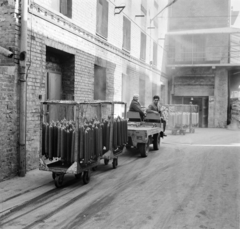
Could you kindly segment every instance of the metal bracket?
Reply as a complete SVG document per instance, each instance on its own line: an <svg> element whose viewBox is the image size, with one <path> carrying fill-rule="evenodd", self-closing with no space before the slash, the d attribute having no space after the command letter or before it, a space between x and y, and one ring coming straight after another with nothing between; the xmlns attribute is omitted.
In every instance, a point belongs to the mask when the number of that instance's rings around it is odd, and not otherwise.
<svg viewBox="0 0 240 229"><path fill-rule="evenodd" d="M125 7L126 6L115 6L114 13L114 15L119 14L122 12ZM120 11L118 11L116 13L116 9Z"/></svg>

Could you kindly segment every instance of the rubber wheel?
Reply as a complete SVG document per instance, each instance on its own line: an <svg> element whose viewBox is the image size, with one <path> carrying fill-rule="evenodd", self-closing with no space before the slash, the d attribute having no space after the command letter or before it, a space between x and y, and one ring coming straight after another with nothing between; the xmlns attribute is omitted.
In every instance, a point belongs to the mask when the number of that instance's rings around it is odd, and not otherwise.
<svg viewBox="0 0 240 229"><path fill-rule="evenodd" d="M149 152L149 141L146 143L140 143L138 144L138 148L140 152L141 157L147 157Z"/></svg>
<svg viewBox="0 0 240 229"><path fill-rule="evenodd" d="M107 165L108 165L109 161L109 159L104 159L104 164Z"/></svg>
<svg viewBox="0 0 240 229"><path fill-rule="evenodd" d="M92 166L92 171L96 171L97 170L97 166L93 167Z"/></svg>
<svg viewBox="0 0 240 229"><path fill-rule="evenodd" d="M58 188L62 187L64 179L64 174L60 174L62 175L56 175L55 178L55 186Z"/></svg>
<svg viewBox="0 0 240 229"><path fill-rule="evenodd" d="M116 169L118 165L118 159L116 158L114 158L112 163L113 169Z"/></svg>
<svg viewBox="0 0 240 229"><path fill-rule="evenodd" d="M75 178L79 180L81 179L82 175L82 173L78 173L80 174L75 174Z"/></svg>
<svg viewBox="0 0 240 229"><path fill-rule="evenodd" d="M195 133L195 129L192 129L192 133Z"/></svg>
<svg viewBox="0 0 240 229"><path fill-rule="evenodd" d="M88 171L84 171L82 178L83 183L84 185L89 183L90 179L90 172Z"/></svg>
<svg viewBox="0 0 240 229"><path fill-rule="evenodd" d="M56 177L56 173L54 172L52 172L52 177L54 181Z"/></svg>
<svg viewBox="0 0 240 229"><path fill-rule="evenodd" d="M160 134L155 134L154 137L153 146L154 150L159 150L160 148Z"/></svg>

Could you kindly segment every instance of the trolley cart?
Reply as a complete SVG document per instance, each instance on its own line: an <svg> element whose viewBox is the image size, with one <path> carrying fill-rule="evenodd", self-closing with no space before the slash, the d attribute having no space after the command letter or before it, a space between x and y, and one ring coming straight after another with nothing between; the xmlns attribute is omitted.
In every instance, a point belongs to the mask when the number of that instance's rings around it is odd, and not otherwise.
<svg viewBox="0 0 240 229"><path fill-rule="evenodd" d="M142 157L146 157L148 156L150 144L154 144L153 145L154 150L159 150L160 146L160 139L163 135L163 129L161 126L160 120L160 116L156 114L150 113L149 112L143 122L141 122L140 116L138 112L133 112L129 111L128 113L127 111L127 117L128 117L130 121L128 123L128 143L126 147L129 149L134 148L138 149ZM131 120L135 120L132 123Z"/></svg>
<svg viewBox="0 0 240 229"><path fill-rule="evenodd" d="M65 174L74 174L77 179L82 178L83 185L89 183L90 179L90 172L91 168L95 168L100 162L100 157L92 147L92 143L91 141L94 135L93 130L83 131L83 116L80 117L80 107L79 103L72 101L47 101L41 103L40 110L40 134L39 167L40 170L52 172L52 176L55 182L56 187L60 188L63 184ZM63 127L59 128L59 126L49 124L53 119L59 124L64 117ZM66 127L66 122L68 125L70 121L70 129Z"/></svg>
<svg viewBox="0 0 240 229"><path fill-rule="evenodd" d="M124 152L124 148L127 142L127 131L126 108L126 103L119 101L96 101L92 102L86 103L81 103L82 106L98 104L100 105L99 116L100 121L104 119L102 130L102 149L100 155L100 159L103 159L105 165L108 165L110 160L112 160L112 165L113 169L116 169L118 165L118 157ZM114 117L115 115L116 105L120 105L124 107L123 118L118 117Z"/></svg>
<svg viewBox="0 0 240 229"><path fill-rule="evenodd" d="M195 128L198 127L198 116L199 118L198 111L198 107L199 106L190 104L191 105L179 104L172 104L170 105L166 105L164 106L168 112L166 113L165 111L165 116L167 120L167 129L168 129L172 130L172 134L175 135L179 133L180 134L185 135L188 130L190 134L195 132Z"/></svg>

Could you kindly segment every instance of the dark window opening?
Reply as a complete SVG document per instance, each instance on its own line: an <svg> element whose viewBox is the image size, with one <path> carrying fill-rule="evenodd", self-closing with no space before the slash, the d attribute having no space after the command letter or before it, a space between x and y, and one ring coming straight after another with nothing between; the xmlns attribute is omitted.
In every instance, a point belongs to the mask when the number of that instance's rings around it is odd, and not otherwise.
<svg viewBox="0 0 240 229"><path fill-rule="evenodd" d="M144 60L145 62L146 58L146 35L145 34L141 32L141 40L140 55L140 59Z"/></svg>
<svg viewBox="0 0 240 229"><path fill-rule="evenodd" d="M129 106L130 98L130 85L128 76L124 74L122 74L122 101L127 103Z"/></svg>
<svg viewBox="0 0 240 229"><path fill-rule="evenodd" d="M157 84L154 82L152 82L152 96L157 95L158 95L157 90Z"/></svg>
<svg viewBox="0 0 240 229"><path fill-rule="evenodd" d="M61 13L66 16L70 18L72 18L72 0L60 0L60 13Z"/></svg>
<svg viewBox="0 0 240 229"><path fill-rule="evenodd" d="M51 7L52 9L57 11L66 16L67 17L72 18L72 0L51 0Z"/></svg>
<svg viewBox="0 0 240 229"><path fill-rule="evenodd" d="M97 26L96 30L97 34L107 39L108 35L108 2L107 0L97 0Z"/></svg>
<svg viewBox="0 0 240 229"><path fill-rule="evenodd" d="M123 49L127 49L125 50L130 51L131 49L131 24L130 20L128 20L124 15L123 17Z"/></svg>
<svg viewBox="0 0 240 229"><path fill-rule="evenodd" d="M145 106L145 92L146 94L145 85L145 75L143 74L141 74L139 80L139 101L141 105L141 106Z"/></svg>
<svg viewBox="0 0 240 229"><path fill-rule="evenodd" d="M106 68L95 65L94 68L94 100L106 100Z"/></svg>
<svg viewBox="0 0 240 229"><path fill-rule="evenodd" d="M153 65L157 66L157 59L158 47L156 42L153 42Z"/></svg>

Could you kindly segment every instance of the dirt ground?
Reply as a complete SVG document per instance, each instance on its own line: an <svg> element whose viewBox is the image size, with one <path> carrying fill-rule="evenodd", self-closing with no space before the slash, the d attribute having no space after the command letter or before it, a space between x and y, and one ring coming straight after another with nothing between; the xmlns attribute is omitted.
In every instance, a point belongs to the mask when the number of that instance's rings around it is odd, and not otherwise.
<svg viewBox="0 0 240 229"><path fill-rule="evenodd" d="M160 151L151 150L147 158L141 158L137 152L131 152L127 151L119 157L119 166L114 171L110 165L106 166L102 163L96 172L92 172L90 183L86 186L71 176L66 176L63 189L56 189L52 180L50 173L36 170L29 172L25 178L16 178L0 183L0 228L52 228L71 229L75 228L92 229L141 229L240 229L239 219L240 199L240 132L221 129L197 129L195 134L188 133L184 136L169 135L161 143Z"/></svg>

